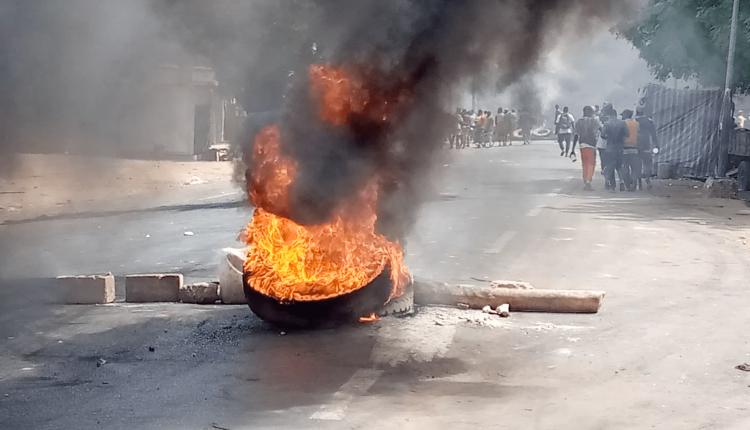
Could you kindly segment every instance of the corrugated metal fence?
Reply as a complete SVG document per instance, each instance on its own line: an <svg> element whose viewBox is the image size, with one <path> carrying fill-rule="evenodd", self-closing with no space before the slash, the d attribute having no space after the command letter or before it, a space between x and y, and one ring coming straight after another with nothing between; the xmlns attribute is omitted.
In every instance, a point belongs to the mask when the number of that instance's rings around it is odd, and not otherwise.
<svg viewBox="0 0 750 430"><path fill-rule="evenodd" d="M650 84L642 90L640 104L645 107L646 114L653 119L662 151L653 159L657 163L665 163L675 166L681 176L709 177L714 175L720 145L719 126L722 98L722 90L689 90L669 89L660 85Z"/></svg>

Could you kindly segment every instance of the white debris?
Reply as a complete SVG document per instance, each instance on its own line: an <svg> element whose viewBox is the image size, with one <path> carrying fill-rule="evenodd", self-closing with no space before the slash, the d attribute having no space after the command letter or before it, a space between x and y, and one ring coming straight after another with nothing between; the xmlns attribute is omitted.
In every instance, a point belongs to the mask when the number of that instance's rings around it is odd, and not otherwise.
<svg viewBox="0 0 750 430"><path fill-rule="evenodd" d="M502 304L496 308L496 313L501 316L501 317L506 318L510 316L509 309L509 304Z"/></svg>
<svg viewBox="0 0 750 430"><path fill-rule="evenodd" d="M184 231L184 236L194 236L194 233L191 231L186 231L185 233Z"/></svg>
<svg viewBox="0 0 750 430"><path fill-rule="evenodd" d="M186 185L199 185L208 183L208 182L196 176L192 176L190 180L186 182Z"/></svg>

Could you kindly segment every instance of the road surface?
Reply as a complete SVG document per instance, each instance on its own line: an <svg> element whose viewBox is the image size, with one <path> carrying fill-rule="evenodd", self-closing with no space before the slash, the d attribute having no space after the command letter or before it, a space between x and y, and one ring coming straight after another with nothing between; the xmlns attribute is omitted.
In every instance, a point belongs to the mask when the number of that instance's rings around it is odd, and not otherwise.
<svg viewBox="0 0 750 430"><path fill-rule="evenodd" d="M119 277L129 273L181 271L190 280L214 279L219 249L234 244L238 230L249 220L250 212L236 201L230 186L216 198L153 210L36 221L0 226L2 284L0 288L0 429L250 429L267 428L366 429L647 429L750 429L750 374L734 367L750 360L750 300L746 292L750 258L741 228L698 208L645 193L605 193L598 173L594 192L582 192L580 166L560 157L551 141L524 146L452 151L434 176L435 189L406 245L408 265L415 275L440 281L473 284L495 279L523 280L539 288L607 290L604 306L598 315L514 314L507 321L475 311L421 307L415 315L335 330L285 333L258 320L245 306L137 305L53 306L54 284L45 279L58 274L112 272Z"/></svg>

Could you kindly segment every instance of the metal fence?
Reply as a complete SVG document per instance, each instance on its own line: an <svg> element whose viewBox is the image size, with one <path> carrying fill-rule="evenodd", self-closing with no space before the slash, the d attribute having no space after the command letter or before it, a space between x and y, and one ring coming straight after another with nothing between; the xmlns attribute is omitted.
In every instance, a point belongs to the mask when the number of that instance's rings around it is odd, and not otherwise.
<svg viewBox="0 0 750 430"><path fill-rule="evenodd" d="M654 162L668 164L674 167L680 176L709 177L715 174L720 144L719 125L723 95L721 90L711 90L669 89L660 85L650 84L641 91L640 105L644 107L646 114L652 118L656 127L661 149L660 153L654 158Z"/></svg>

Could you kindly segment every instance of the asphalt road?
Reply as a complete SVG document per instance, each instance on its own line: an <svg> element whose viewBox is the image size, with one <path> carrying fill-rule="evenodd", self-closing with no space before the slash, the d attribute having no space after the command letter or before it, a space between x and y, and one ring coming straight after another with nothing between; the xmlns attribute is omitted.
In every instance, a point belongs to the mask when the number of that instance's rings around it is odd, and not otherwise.
<svg viewBox="0 0 750 430"><path fill-rule="evenodd" d="M605 193L600 175L591 194L581 191L578 165L559 157L554 144L546 142L531 145L451 152L434 176L435 189L406 245L408 266L418 276L449 282L478 284L485 279L525 280L540 288L604 289L608 294L601 312L595 315L517 314L506 320L473 311L422 307L415 315L335 330L283 333L259 320L244 306L137 305L54 306L54 284L45 279L58 274L112 272L119 276L129 273L180 271L191 280L214 279L219 249L234 244L237 232L249 219L250 212L227 196L149 211L39 221L0 226L2 284L0 288L0 429L145 429L356 428L645 429L750 429L750 374L733 368L750 359L746 285L749 257L736 232L713 216L645 193Z"/></svg>

